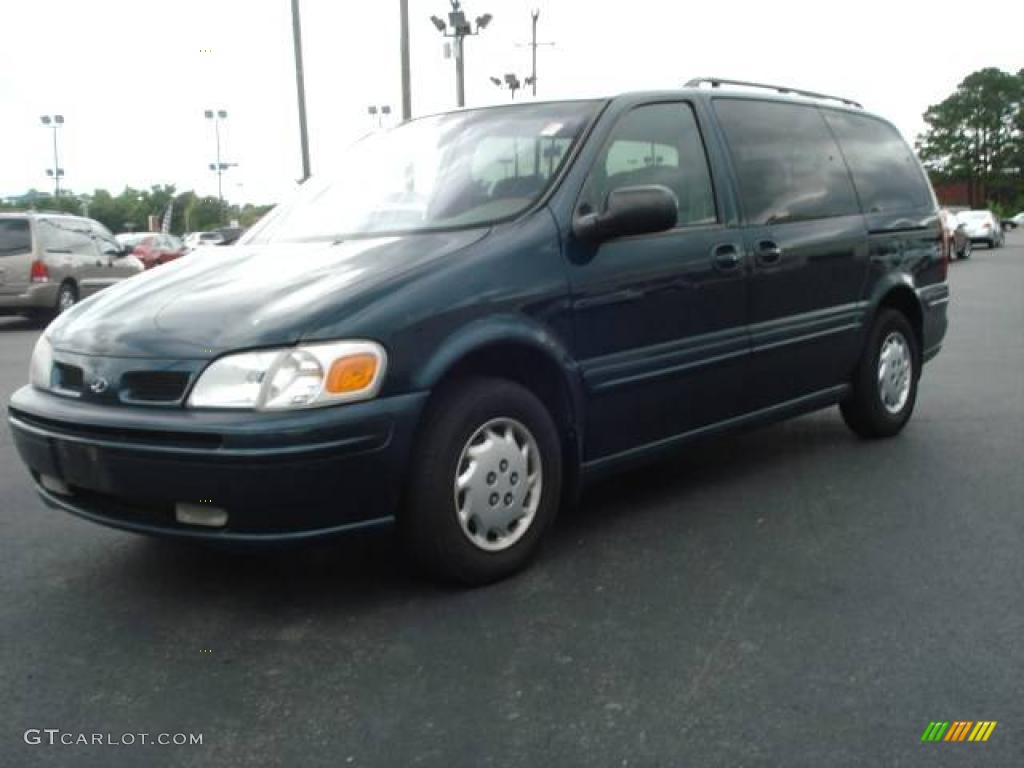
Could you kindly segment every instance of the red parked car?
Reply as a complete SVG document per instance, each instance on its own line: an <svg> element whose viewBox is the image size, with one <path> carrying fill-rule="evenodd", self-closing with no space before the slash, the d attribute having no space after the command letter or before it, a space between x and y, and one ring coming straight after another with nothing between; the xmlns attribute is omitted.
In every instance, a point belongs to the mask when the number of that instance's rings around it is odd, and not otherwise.
<svg viewBox="0 0 1024 768"><path fill-rule="evenodd" d="M181 239L173 235L158 233L130 233L116 236L118 240L127 247L133 247L132 254L142 262L146 269L151 268L178 258L184 255L186 249Z"/></svg>

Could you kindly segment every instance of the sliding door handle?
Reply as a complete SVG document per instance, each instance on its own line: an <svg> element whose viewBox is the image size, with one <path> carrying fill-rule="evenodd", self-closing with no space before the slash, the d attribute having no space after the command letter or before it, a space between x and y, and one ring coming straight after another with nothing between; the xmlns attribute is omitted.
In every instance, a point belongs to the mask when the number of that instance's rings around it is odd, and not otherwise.
<svg viewBox="0 0 1024 768"><path fill-rule="evenodd" d="M740 246L732 243L726 243L715 246L712 250L712 257L715 268L721 271L726 272L733 271L740 267L742 263L742 252Z"/></svg>
<svg viewBox="0 0 1024 768"><path fill-rule="evenodd" d="M781 260L783 253L781 248L774 241L765 240L759 242L755 253L755 257L758 264L763 265L772 265L776 264Z"/></svg>

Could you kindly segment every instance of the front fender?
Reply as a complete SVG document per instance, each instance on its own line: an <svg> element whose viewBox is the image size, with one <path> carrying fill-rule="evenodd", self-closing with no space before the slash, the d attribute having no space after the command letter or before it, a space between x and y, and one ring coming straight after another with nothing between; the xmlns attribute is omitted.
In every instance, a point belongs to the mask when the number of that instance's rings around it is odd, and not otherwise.
<svg viewBox="0 0 1024 768"><path fill-rule="evenodd" d="M575 408L582 405L582 388L578 365L561 341L540 323L526 316L511 314L503 314L481 318L457 329L441 342L431 356L413 373L412 380L415 389L430 390L457 364L472 354L494 346L509 344L523 346L543 354L560 368Z"/></svg>

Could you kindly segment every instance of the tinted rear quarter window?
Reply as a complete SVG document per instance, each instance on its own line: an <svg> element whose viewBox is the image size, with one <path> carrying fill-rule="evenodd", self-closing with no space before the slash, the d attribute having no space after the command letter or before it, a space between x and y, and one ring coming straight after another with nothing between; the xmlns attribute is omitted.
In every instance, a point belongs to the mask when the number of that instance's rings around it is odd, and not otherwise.
<svg viewBox="0 0 1024 768"><path fill-rule="evenodd" d="M0 258L23 253L31 250L31 231L28 219L6 218L0 220Z"/></svg>
<svg viewBox="0 0 1024 768"><path fill-rule="evenodd" d="M37 221L38 230L42 247L48 252L57 253L75 253L89 255L94 255L93 236L88 225L73 219L56 218L52 219L44 218Z"/></svg>
<svg viewBox="0 0 1024 768"><path fill-rule="evenodd" d="M839 149L820 112L815 106L780 102L720 98L714 100L714 108L726 137L737 178L742 205L748 224L764 224L787 221L817 219L858 213L857 199Z"/></svg>
<svg viewBox="0 0 1024 768"><path fill-rule="evenodd" d="M893 127L882 121L868 116L829 110L825 110L826 120L840 142L843 153L849 166L865 213L880 213L926 207L931 206L931 195L921 167L907 144Z"/></svg>

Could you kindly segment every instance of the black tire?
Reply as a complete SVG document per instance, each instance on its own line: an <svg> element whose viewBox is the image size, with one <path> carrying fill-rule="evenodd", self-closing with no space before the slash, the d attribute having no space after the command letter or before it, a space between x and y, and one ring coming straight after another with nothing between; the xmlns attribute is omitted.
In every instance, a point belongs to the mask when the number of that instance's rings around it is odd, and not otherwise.
<svg viewBox="0 0 1024 768"><path fill-rule="evenodd" d="M969 239L965 244L963 249L959 256L960 259L968 259L971 257L972 249L972 244Z"/></svg>
<svg viewBox="0 0 1024 768"><path fill-rule="evenodd" d="M900 432L911 416L914 408L921 369L921 355L916 335L904 313L891 309L881 309L868 335L868 340L854 375L852 393L839 405L845 423L858 435L864 438L880 438L893 436ZM878 381L879 361L883 343L893 334L898 334L904 341L909 351L910 375L909 390L905 401L898 411L892 413L883 402Z"/></svg>
<svg viewBox="0 0 1024 768"><path fill-rule="evenodd" d="M556 516L561 495L562 471L561 441L553 419L541 401L522 385L503 379L479 377L460 381L447 386L430 405L419 433L406 500L399 515L399 526L404 543L419 563L435 576L467 586L478 586L502 579L524 568L537 551L543 535ZM530 524L515 542L498 551L488 551L472 541L459 520L453 486L464 447L479 429L495 419L512 419L525 427L536 443L541 469L540 500Z"/></svg>

